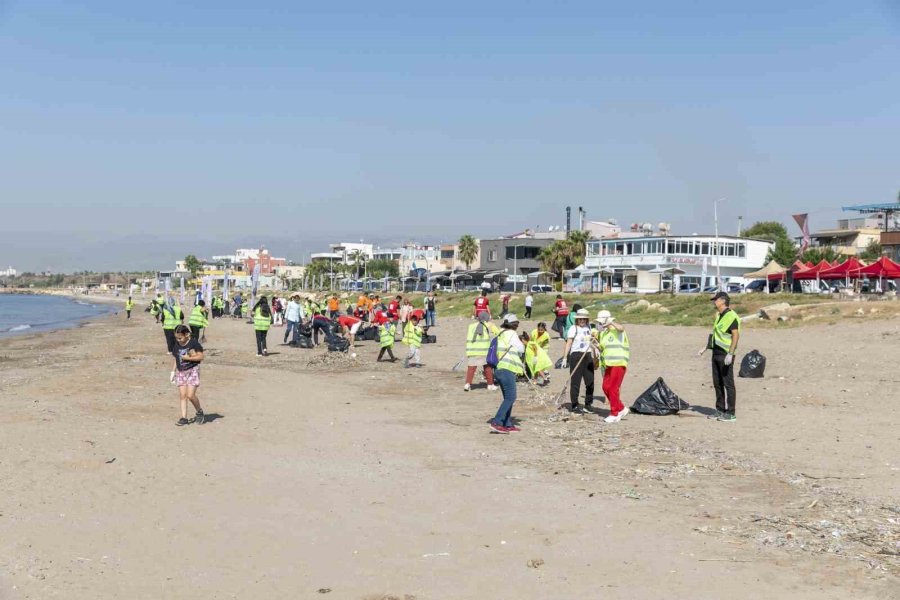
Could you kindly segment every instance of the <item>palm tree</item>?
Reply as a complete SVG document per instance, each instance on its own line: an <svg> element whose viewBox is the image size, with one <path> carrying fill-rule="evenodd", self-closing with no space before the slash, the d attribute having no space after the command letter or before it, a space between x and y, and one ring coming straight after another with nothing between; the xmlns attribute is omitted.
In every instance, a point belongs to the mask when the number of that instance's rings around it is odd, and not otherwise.
<svg viewBox="0 0 900 600"><path fill-rule="evenodd" d="M349 257L353 262L355 266L356 278L359 279L359 268L361 264L365 267L366 257L365 253L361 250L357 249L357 250L352 251Z"/></svg>
<svg viewBox="0 0 900 600"><path fill-rule="evenodd" d="M458 249L458 256L461 261L466 264L467 271L470 268L471 264L475 259L478 253L478 244L473 236L469 234L465 234L457 241Z"/></svg>

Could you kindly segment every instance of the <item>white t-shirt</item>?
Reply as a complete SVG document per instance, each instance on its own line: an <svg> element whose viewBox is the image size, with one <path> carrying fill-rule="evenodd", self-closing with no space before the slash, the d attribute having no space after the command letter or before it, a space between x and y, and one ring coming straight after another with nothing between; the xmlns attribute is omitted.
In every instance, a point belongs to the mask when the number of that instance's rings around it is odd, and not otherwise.
<svg viewBox="0 0 900 600"><path fill-rule="evenodd" d="M573 341L570 352L588 352L591 348L591 331L589 326L581 327L574 325L569 328L566 338Z"/></svg>
<svg viewBox="0 0 900 600"><path fill-rule="evenodd" d="M528 307L532 307L533 305L533 296L530 294L528 294L525 299L525 306Z"/></svg>

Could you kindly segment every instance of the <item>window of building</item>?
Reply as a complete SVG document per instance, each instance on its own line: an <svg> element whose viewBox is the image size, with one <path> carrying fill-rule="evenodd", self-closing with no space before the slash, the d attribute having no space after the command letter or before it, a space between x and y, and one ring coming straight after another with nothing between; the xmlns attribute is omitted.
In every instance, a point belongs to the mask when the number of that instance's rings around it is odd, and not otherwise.
<svg viewBox="0 0 900 600"><path fill-rule="evenodd" d="M704 242L700 244L701 248L700 253L702 255L709 256L710 254L710 245L708 242Z"/></svg>
<svg viewBox="0 0 900 600"><path fill-rule="evenodd" d="M676 252L676 242L667 239L666 244L666 254L675 254Z"/></svg>
<svg viewBox="0 0 900 600"><path fill-rule="evenodd" d="M497 250L495 249L490 249L488 253L488 261L491 262L496 262L497 260Z"/></svg>
<svg viewBox="0 0 900 600"><path fill-rule="evenodd" d="M742 243L738 245L737 249L738 253L738 257L743 258L747 257L746 256L746 245Z"/></svg>
<svg viewBox="0 0 900 600"><path fill-rule="evenodd" d="M444 259L453 259L454 257L454 250L450 249L452 250L441 250L441 258Z"/></svg>

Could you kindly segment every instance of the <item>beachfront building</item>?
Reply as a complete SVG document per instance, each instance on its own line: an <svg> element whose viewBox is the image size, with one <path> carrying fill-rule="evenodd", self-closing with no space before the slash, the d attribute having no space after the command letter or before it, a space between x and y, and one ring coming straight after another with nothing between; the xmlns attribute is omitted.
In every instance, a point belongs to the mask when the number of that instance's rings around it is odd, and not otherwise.
<svg viewBox="0 0 900 600"><path fill-rule="evenodd" d="M883 217L870 216L850 219L838 219L836 228L817 231L809 234L812 242L811 247L830 247L840 254L847 256L857 256L865 251L869 244L874 241L879 243L882 233Z"/></svg>
<svg viewBox="0 0 900 600"><path fill-rule="evenodd" d="M268 250L264 248L260 248L255 257L247 257L243 262L245 272L252 274L258 263L260 274L264 274L269 275L274 274L276 268L280 266L285 266L287 262L286 258L280 258L272 257Z"/></svg>
<svg viewBox="0 0 900 600"><path fill-rule="evenodd" d="M340 262L347 265L351 265L356 264L356 259L358 255L363 261L367 261L373 259L373 252L374 248L373 244L344 242L329 244L332 254L336 254L340 256Z"/></svg>
<svg viewBox="0 0 900 600"><path fill-rule="evenodd" d="M17 276L17 270L10 265L6 270L0 270L0 277L8 277L12 278Z"/></svg>
<svg viewBox="0 0 900 600"><path fill-rule="evenodd" d="M702 235L678 236L651 234L587 241L584 267L571 273L563 289L582 292L605 291L649 293L672 288L683 291L697 291L715 285L717 263L723 282L748 283L743 277L744 273L755 271L764 265L766 256L773 243L763 240L726 236L717 237Z"/></svg>
<svg viewBox="0 0 900 600"><path fill-rule="evenodd" d="M483 239L479 241L480 253L479 267L488 273L500 273L504 275L505 281L511 283L517 291L524 289L528 284L528 276L537 273L542 269L538 258L542 249L550 245L560 237L555 236L556 232L550 232L532 233L528 230L508 237L492 239ZM565 232L559 231L564 239Z"/></svg>

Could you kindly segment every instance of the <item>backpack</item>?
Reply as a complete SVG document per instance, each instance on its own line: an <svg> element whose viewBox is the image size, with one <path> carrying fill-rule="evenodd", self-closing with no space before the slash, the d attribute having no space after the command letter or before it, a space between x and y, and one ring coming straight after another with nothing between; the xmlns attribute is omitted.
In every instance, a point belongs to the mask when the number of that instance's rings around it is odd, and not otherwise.
<svg viewBox="0 0 900 600"><path fill-rule="evenodd" d="M746 378L763 378L766 364L766 359L759 351L754 349L744 357L740 364L739 377Z"/></svg>
<svg viewBox="0 0 900 600"><path fill-rule="evenodd" d="M500 361L504 358L511 348L510 346L503 355L498 357L498 341L502 332L491 340L485 360L485 364L491 368L495 368L499 365Z"/></svg>

